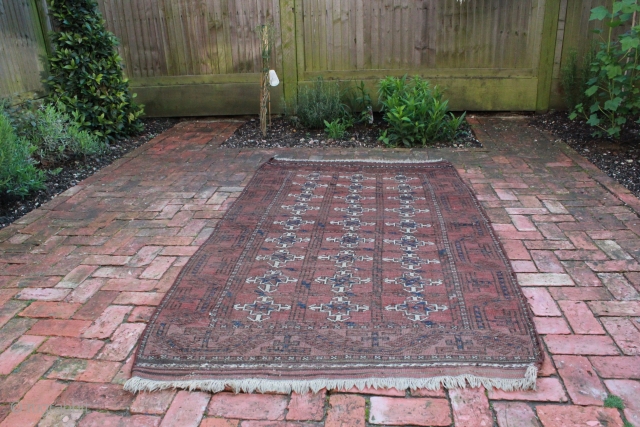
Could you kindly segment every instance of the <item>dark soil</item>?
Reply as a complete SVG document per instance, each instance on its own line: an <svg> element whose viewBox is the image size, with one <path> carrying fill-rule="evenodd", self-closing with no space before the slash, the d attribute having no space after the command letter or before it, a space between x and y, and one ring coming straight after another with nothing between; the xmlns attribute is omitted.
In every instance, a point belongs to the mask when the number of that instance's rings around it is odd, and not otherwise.
<svg viewBox="0 0 640 427"><path fill-rule="evenodd" d="M121 140L111 144L109 151L103 155L77 159L71 159L65 163L51 166L51 169L59 168L63 169L56 175L49 175L45 189L35 192L24 198L9 198L0 196L0 230L14 221L52 199L54 197L122 157L127 153L142 145L156 136L175 125L180 120L171 118L160 118L158 119L143 119L145 126L144 131L138 135L125 140Z"/></svg>
<svg viewBox="0 0 640 427"><path fill-rule="evenodd" d="M310 130L295 126L289 119L281 117L274 117L266 137L262 136L258 119L252 118L239 128L222 146L228 148L280 148L289 147L322 148L336 147L349 148L382 148L386 146L377 139L386 126L380 115L376 114L374 118L374 123L370 125L358 124L348 130L345 137L337 140L329 139L324 130ZM465 122L463 131L455 141L447 142L438 142L428 146L437 148L448 147L482 147L481 143L476 139L470 127Z"/></svg>
<svg viewBox="0 0 640 427"><path fill-rule="evenodd" d="M640 124L634 123L624 129L619 140L592 136L594 129L583 121L568 119L568 112L552 112L547 114L532 117L528 124L534 127L548 131L561 139L612 178L616 180L640 198Z"/></svg>

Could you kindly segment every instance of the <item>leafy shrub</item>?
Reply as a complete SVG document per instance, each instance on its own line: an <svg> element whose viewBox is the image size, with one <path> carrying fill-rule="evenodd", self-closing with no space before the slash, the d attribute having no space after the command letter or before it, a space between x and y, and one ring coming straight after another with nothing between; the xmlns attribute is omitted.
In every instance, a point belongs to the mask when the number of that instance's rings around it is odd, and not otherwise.
<svg viewBox="0 0 640 427"><path fill-rule="evenodd" d="M347 131L353 124L352 120L346 119L336 119L331 122L324 120L325 127L325 131L331 139L339 139L344 137Z"/></svg>
<svg viewBox="0 0 640 427"><path fill-rule="evenodd" d="M584 93L586 100L576 106L570 118L584 117L589 125L598 128L596 135L604 132L610 136L615 137L619 136L623 126L630 120L637 118L640 113L640 27L637 23L622 35L614 39L613 32L614 28L625 25L632 20L633 15L640 12L640 4L635 0L614 1L611 11L603 5L591 10L590 20L604 21L607 28L606 38L602 38L591 66L592 77L587 82L588 87ZM601 30L595 31L602 34Z"/></svg>
<svg viewBox="0 0 640 427"><path fill-rule="evenodd" d="M0 113L0 195L6 194L17 196L25 196L30 192L44 187L45 176L43 172L36 169L31 159L32 149L29 143L17 136L14 131L9 120L4 114Z"/></svg>
<svg viewBox="0 0 640 427"><path fill-rule="evenodd" d="M301 125L307 128L314 129L319 129L323 128L325 121L332 122L336 119L345 117L347 114L345 107L342 102L342 92L338 83L325 82L322 78L317 78L312 85L300 87L298 95L298 102L296 112L297 118Z"/></svg>
<svg viewBox="0 0 640 427"><path fill-rule="evenodd" d="M139 119L143 112L142 107L135 104L129 91L128 80L123 77L122 59L115 50L118 42L115 36L106 30L95 0L49 0L49 9L54 19L54 23L58 31L51 34L53 52L49 58L50 75L45 82L49 91L49 98L54 104L59 102L66 106L68 114L81 128L93 131L98 136L106 137L111 140L121 138L140 131L143 125Z"/></svg>
<svg viewBox="0 0 640 427"><path fill-rule="evenodd" d="M591 77L591 64L595 56L594 50L588 50L580 60L577 49L571 49L568 55L566 64L561 68L561 84L565 102L570 111L575 109L576 106L585 102L586 100L585 92L588 87L587 83Z"/></svg>
<svg viewBox="0 0 640 427"><path fill-rule="evenodd" d="M380 138L386 145L395 146L401 144L408 147L416 145L424 145L436 141L453 140L458 133L460 127L464 120L465 113L456 118L453 114L448 112L448 101L443 99L443 94L437 86L432 88L429 82L417 76L410 80L405 76L401 78L393 77L387 77L380 81L379 98L384 115L384 119L389 125L388 129L384 131Z"/></svg>
<svg viewBox="0 0 640 427"><path fill-rule="evenodd" d="M9 107L5 104L5 113L18 136L29 142L34 148L33 156L45 166L61 162L71 157L94 155L103 152L107 146L102 139L91 133L80 128L64 111L65 107L61 104L55 106L49 104L36 107L32 102L26 105Z"/></svg>

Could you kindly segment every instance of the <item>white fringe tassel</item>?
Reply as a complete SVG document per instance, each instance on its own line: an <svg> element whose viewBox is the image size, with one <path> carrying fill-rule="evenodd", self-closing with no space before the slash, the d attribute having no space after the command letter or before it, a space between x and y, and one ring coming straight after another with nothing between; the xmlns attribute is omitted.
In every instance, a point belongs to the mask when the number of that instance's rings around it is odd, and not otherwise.
<svg viewBox="0 0 640 427"><path fill-rule="evenodd" d="M212 392L220 392L229 387L236 393L242 392L247 393L265 393L269 392L284 393L296 392L302 394L310 391L316 393L322 389L333 390L348 390L354 387L361 391L365 388L384 389L394 388L398 390L413 389L422 389L437 390L441 387L450 389L483 386L487 389L497 388L506 391L510 391L535 389L538 369L535 365L529 365L523 378L517 379L489 378L472 375L444 376L429 378L389 378L290 380L254 379L232 380L194 380L172 381L153 380L136 377L131 378L124 384L124 389L131 392L152 391L168 389L185 389L190 391L197 390Z"/></svg>
<svg viewBox="0 0 640 427"><path fill-rule="evenodd" d="M272 159L279 161L303 162L334 163L367 163L396 164L394 163L403 164L409 164L432 163L440 162L444 160L443 158L437 159L429 159L419 160L415 159L395 160L366 159L353 159L331 160L315 160L307 159L285 158L276 156Z"/></svg>

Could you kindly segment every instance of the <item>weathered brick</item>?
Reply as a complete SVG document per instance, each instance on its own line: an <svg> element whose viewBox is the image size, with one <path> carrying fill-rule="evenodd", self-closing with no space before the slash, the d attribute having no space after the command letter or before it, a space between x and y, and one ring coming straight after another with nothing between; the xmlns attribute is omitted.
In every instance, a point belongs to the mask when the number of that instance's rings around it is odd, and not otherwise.
<svg viewBox="0 0 640 427"><path fill-rule="evenodd" d="M555 356L554 359L557 369L574 404L583 405L602 405L603 402L607 395L606 391L600 380L586 357L578 356L568 356Z"/></svg>
<svg viewBox="0 0 640 427"><path fill-rule="evenodd" d="M347 395L335 394L330 396L329 401L329 408L325 422L325 427L365 427L365 398L355 395Z"/></svg>
<svg viewBox="0 0 640 427"><path fill-rule="evenodd" d="M39 318L48 318L69 319L82 305L77 303L73 304L60 302L50 302L36 301L31 304L24 310L20 313L21 316Z"/></svg>
<svg viewBox="0 0 640 427"><path fill-rule="evenodd" d="M29 334L34 335L58 336L75 337L79 337L89 326L92 322L81 320L70 320L48 319L40 320L30 329Z"/></svg>
<svg viewBox="0 0 640 427"><path fill-rule="evenodd" d="M571 331L565 320L561 317L534 317L534 322L536 326L536 331L540 334L557 334L571 334Z"/></svg>
<svg viewBox="0 0 640 427"><path fill-rule="evenodd" d="M213 416L236 419L263 420L283 420L285 411L287 407L288 397L283 395L218 393L212 396L207 409L207 414Z"/></svg>
<svg viewBox="0 0 640 427"><path fill-rule="evenodd" d="M6 350L13 342L27 331L37 320L25 318L13 318L6 323L0 330L0 352Z"/></svg>
<svg viewBox="0 0 640 427"><path fill-rule="evenodd" d="M623 424L620 416L616 409L591 406L568 406L546 405L541 405L536 408L538 416L544 427L577 427L581 426L600 427L622 427Z"/></svg>
<svg viewBox="0 0 640 427"><path fill-rule="evenodd" d="M374 396L370 398L371 406L368 421L373 424L392 425L444 426L448 426L452 423L451 412L448 402L444 399L414 398L410 399Z"/></svg>
<svg viewBox="0 0 640 427"><path fill-rule="evenodd" d="M527 299L532 309L533 313L537 316L561 316L561 313L552 297L547 290L547 289L539 287L530 287L521 289Z"/></svg>
<svg viewBox="0 0 640 427"><path fill-rule="evenodd" d="M16 299L27 300L50 301L61 301L65 299L67 295L71 292L71 289L45 288L28 288L20 291L15 297Z"/></svg>
<svg viewBox="0 0 640 427"><path fill-rule="evenodd" d="M550 352L554 354L583 355L619 355L618 351L610 337L599 335L548 335L543 338Z"/></svg>
<svg viewBox="0 0 640 427"><path fill-rule="evenodd" d="M487 396L486 396L484 387L478 388L450 389L449 393L455 426L464 426L493 427L493 417Z"/></svg>
<svg viewBox="0 0 640 427"><path fill-rule="evenodd" d="M0 375L7 375L11 373L13 369L26 359L29 355L39 347L45 338L39 336L23 335L6 350L0 354Z"/></svg>
<svg viewBox="0 0 640 427"><path fill-rule="evenodd" d="M128 416L97 412L89 412L82 420L79 425L79 427L119 427L123 426L130 427L159 427L161 420L161 418L157 416L143 415L136 415Z"/></svg>
<svg viewBox="0 0 640 427"><path fill-rule="evenodd" d="M52 378L64 380L101 383L109 383L120 369L121 363L104 361L77 359L59 359L47 375L47 378Z"/></svg>
<svg viewBox="0 0 640 427"><path fill-rule="evenodd" d="M605 334L604 330L587 305L581 301L558 301L558 303L564 313L572 328L576 334Z"/></svg>
<svg viewBox="0 0 640 427"><path fill-rule="evenodd" d="M324 417L324 407L326 395L326 391L323 390L317 393L306 393L304 394L292 393L290 401L287 408L288 410L286 417L287 420L309 421L321 421Z"/></svg>
<svg viewBox="0 0 640 427"><path fill-rule="evenodd" d="M582 301L605 300L610 299L610 296L606 289L602 287L557 287L555 288L549 288L549 292L556 301L560 301L564 300L569 301Z"/></svg>
<svg viewBox="0 0 640 427"><path fill-rule="evenodd" d="M527 401L550 402L567 402L568 399L560 381L556 378L538 378L536 382L536 390L517 391L507 392L497 389L488 390L488 396L490 400L518 400Z"/></svg>
<svg viewBox="0 0 640 427"><path fill-rule="evenodd" d="M175 257L170 257L160 256L155 258L139 277L142 279L152 279L156 280L161 279L163 275L171 266L176 259Z"/></svg>
<svg viewBox="0 0 640 427"><path fill-rule="evenodd" d="M111 337L111 342L105 346L98 356L98 359L116 361L120 361L125 360L137 342L138 339L144 330L145 325L140 323L122 323L116 330Z"/></svg>
<svg viewBox="0 0 640 427"><path fill-rule="evenodd" d="M165 294L164 293L150 292L121 292L118 296L114 301L114 304L122 304L133 305L142 306L140 305L154 306L159 305L161 301Z"/></svg>
<svg viewBox="0 0 640 427"><path fill-rule="evenodd" d="M574 286L574 282L567 274L551 273L518 273L517 276L518 281L521 286Z"/></svg>
<svg viewBox="0 0 640 427"><path fill-rule="evenodd" d="M97 291L83 306L83 307L76 312L73 317L75 319L88 320L92 321L98 318L104 311L115 299L120 293L113 291Z"/></svg>
<svg viewBox="0 0 640 427"><path fill-rule="evenodd" d="M104 312L99 316L83 334L83 338L93 338L104 339L109 337L124 320L131 310L131 306L112 305L106 308Z"/></svg>
<svg viewBox="0 0 640 427"><path fill-rule="evenodd" d="M206 393L197 392L179 391L173 401L162 422L162 427L198 427L202 418L210 398L210 394Z"/></svg>
<svg viewBox="0 0 640 427"><path fill-rule="evenodd" d="M601 319L607 331L613 338L624 354L630 356L640 356L640 330L634 326L632 320L625 318L609 317L605 317Z"/></svg>
<svg viewBox="0 0 640 427"><path fill-rule="evenodd" d="M133 309L127 321L128 323L141 322L146 323L150 321L151 317L155 311L155 307L138 306Z"/></svg>
<svg viewBox="0 0 640 427"><path fill-rule="evenodd" d="M567 272L574 281L577 286L586 287L598 287L602 286L600 279L596 275L583 261L562 261L563 264Z"/></svg>
<svg viewBox="0 0 640 427"><path fill-rule="evenodd" d="M136 279L109 279L106 283L101 289L105 291L122 291L141 292L150 291L157 287L158 281L154 280Z"/></svg>
<svg viewBox="0 0 640 427"><path fill-rule="evenodd" d="M611 293L616 300L625 300L629 301L634 300L640 300L640 294L626 279L622 274L616 273L601 273L597 275L600 278L604 285Z"/></svg>
<svg viewBox="0 0 640 427"><path fill-rule="evenodd" d="M640 425L640 399L637 398L640 396L640 381L626 380L606 380L605 384L611 394L621 397L625 406L624 413L628 421L635 426Z"/></svg>
<svg viewBox="0 0 640 427"><path fill-rule="evenodd" d="M596 316L612 316L616 317L629 316L640 316L640 301L592 301L587 303Z"/></svg>
<svg viewBox="0 0 640 427"><path fill-rule="evenodd" d="M65 385L56 381L48 380L41 380L33 386L19 403L13 407L11 412L0 425L2 427L24 427L35 426L48 409L63 391L65 389Z"/></svg>
<svg viewBox="0 0 640 427"><path fill-rule="evenodd" d="M85 415L83 409L78 408L50 407L42 418L38 424L38 427L63 427L76 426L79 419L84 415Z"/></svg>
<svg viewBox="0 0 640 427"><path fill-rule="evenodd" d="M522 402L493 402L493 407L496 414L497 422L499 427L542 427L537 418L531 406Z"/></svg>
<svg viewBox="0 0 640 427"><path fill-rule="evenodd" d="M104 279L91 279L85 281L81 284L68 295L64 300L65 302L72 303L77 303L84 304L102 287L104 283Z"/></svg>
<svg viewBox="0 0 640 427"><path fill-rule="evenodd" d="M88 359L94 357L103 346L104 342L97 340L90 340L71 337L51 337L39 350L39 352L52 354L64 357L75 357Z"/></svg>
<svg viewBox="0 0 640 427"><path fill-rule="evenodd" d="M135 399L130 408L130 412L134 414L140 413L145 414L156 414L163 415L168 409L176 394L176 390L167 389L169 390L154 391L153 393L141 392L137 394Z"/></svg>
<svg viewBox="0 0 640 427"><path fill-rule="evenodd" d="M42 376L53 364L57 357L38 354L34 354L24 362L11 374L0 381L0 402L7 403L19 401L24 395Z"/></svg>
<svg viewBox="0 0 640 427"><path fill-rule="evenodd" d="M631 357L627 356L594 356L589 358L593 366L598 373L600 377L604 378L627 379L640 379L640 356L635 356Z"/></svg>
<svg viewBox="0 0 640 427"><path fill-rule="evenodd" d="M56 286L56 288L68 288L75 289L85 281L98 267L91 265L79 265L69 272Z"/></svg>
<svg viewBox="0 0 640 427"><path fill-rule="evenodd" d="M124 391L121 385L113 384L77 382L72 382L57 400L56 404L62 406L69 406L84 407L103 410L119 411L128 409L135 397L134 394Z"/></svg>

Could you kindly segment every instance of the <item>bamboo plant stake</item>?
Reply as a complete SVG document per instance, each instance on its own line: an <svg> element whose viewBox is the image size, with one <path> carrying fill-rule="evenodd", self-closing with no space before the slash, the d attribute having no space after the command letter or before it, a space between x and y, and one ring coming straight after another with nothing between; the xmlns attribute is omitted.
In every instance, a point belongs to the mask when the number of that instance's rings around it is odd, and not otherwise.
<svg viewBox="0 0 640 427"><path fill-rule="evenodd" d="M258 31L260 35L261 45L262 68L260 85L261 89L260 94L260 124L263 137L266 137L267 133L267 116L268 114L269 126L271 121L270 95L269 88L269 74L271 54L272 28L270 24L258 26Z"/></svg>

